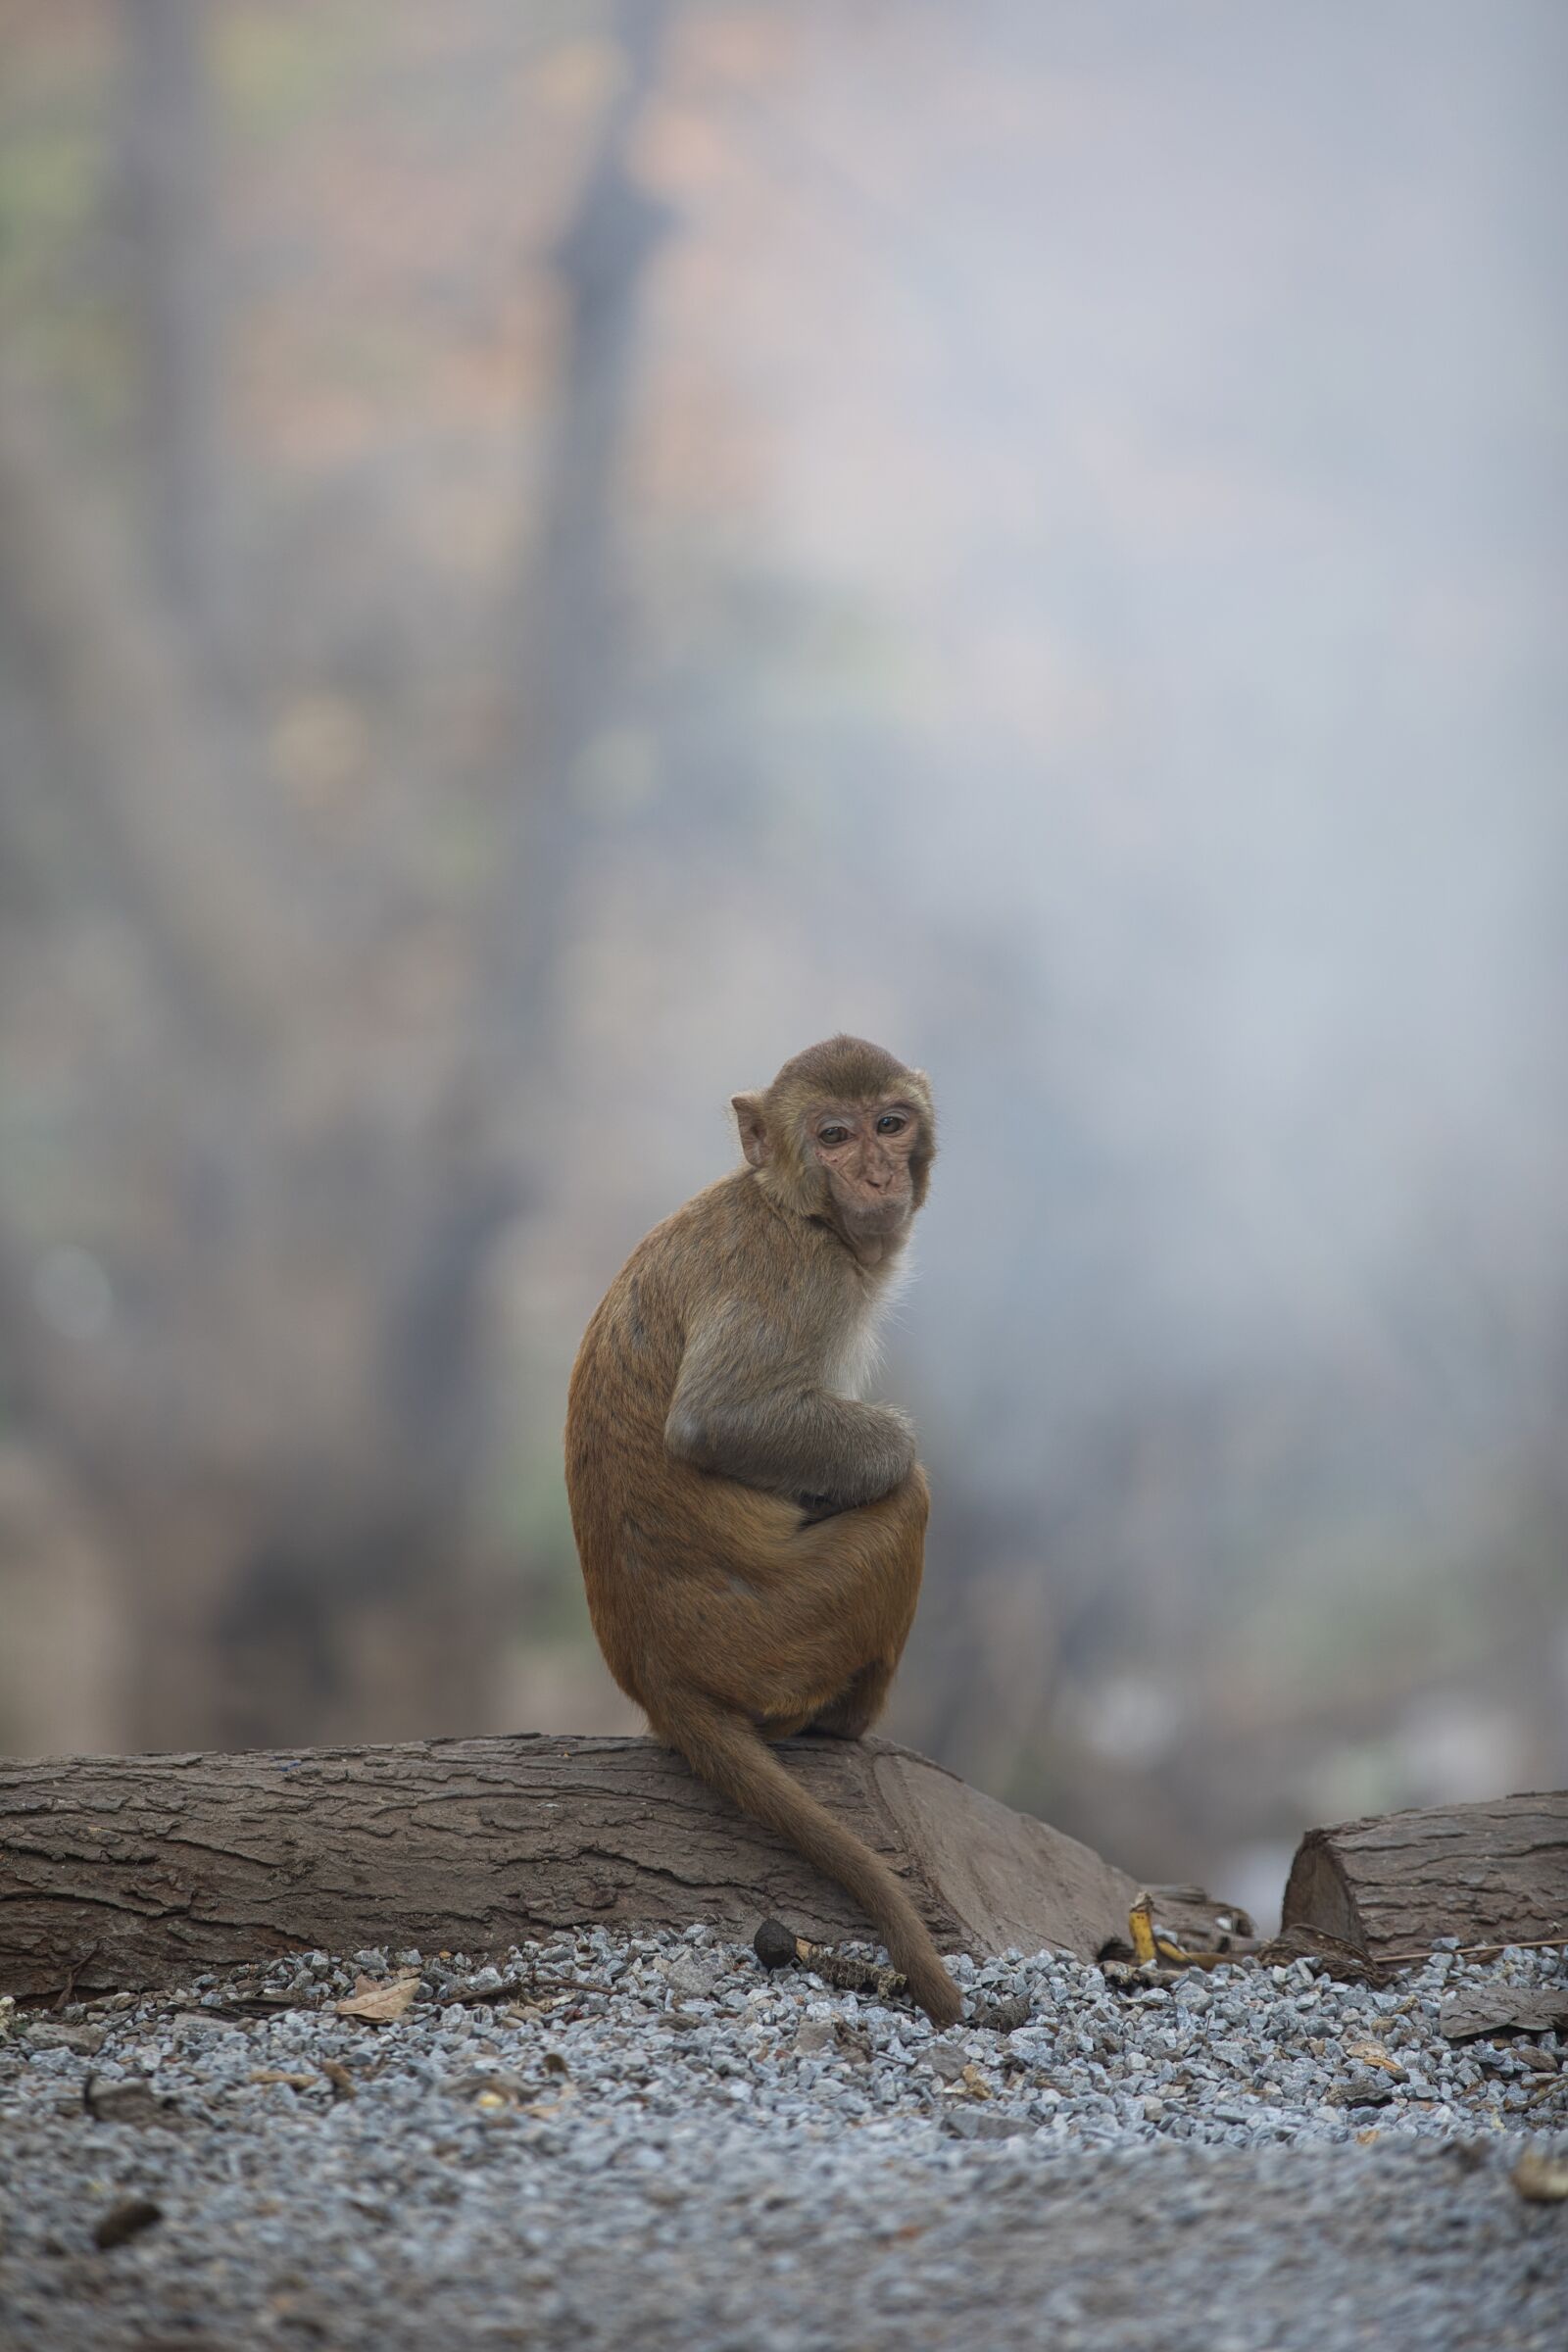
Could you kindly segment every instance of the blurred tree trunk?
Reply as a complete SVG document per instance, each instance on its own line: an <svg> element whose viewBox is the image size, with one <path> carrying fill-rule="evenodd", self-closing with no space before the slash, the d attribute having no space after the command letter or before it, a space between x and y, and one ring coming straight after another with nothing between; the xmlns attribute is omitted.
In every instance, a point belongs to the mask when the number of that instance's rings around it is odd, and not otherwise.
<svg viewBox="0 0 1568 2352"><path fill-rule="evenodd" d="M116 1564L127 1691L115 1736L147 1748L468 1726L486 1717L494 1645L493 1579L478 1550L468 1503L485 1428L479 1285L489 1245L514 1204L509 1181L460 1150L447 1115L396 1141L351 1091L326 1089L301 1118L288 1094L342 990L329 950L281 916L246 830L247 752L217 714L190 648L56 446L50 421L12 377L0 374L0 629L27 723L9 808L13 837L44 871L55 861L72 877L71 923L117 921L135 951L129 995L147 999L142 1032L103 1093L85 1102L73 1141L82 1191L102 1202L96 1277L111 1304L91 1332L60 1325L39 1271L79 1237L43 1202L22 1203L0 1170L0 1320L4 1401L22 1433L68 1472Z"/></svg>
<svg viewBox="0 0 1568 2352"><path fill-rule="evenodd" d="M564 1010L559 993L564 943L574 930L586 845L584 763L597 735L613 723L626 666L626 632L615 525L617 484L634 386L640 313L651 264L673 224L668 209L637 184L629 170L629 150L658 76L669 10L665 0L620 0L614 29L624 66L597 133L574 212L554 252L562 308L560 371L542 470L540 509L518 596L504 611L503 673L512 680L502 731L502 858L482 953L481 990L496 1054L532 1106L555 1086Z"/></svg>
<svg viewBox="0 0 1568 2352"><path fill-rule="evenodd" d="M205 36L211 12L201 0L122 0L121 19L124 73L121 116L124 228L129 241L134 336L142 378L142 438L150 523L162 590L184 625L216 640L220 616L221 521L219 381L220 330L213 226L217 202Z"/></svg>
<svg viewBox="0 0 1568 2352"><path fill-rule="evenodd" d="M136 1747L215 1746L491 1728L502 1592L472 1509L489 1440L481 1286L493 1245L534 1172L528 1141L501 1143L509 1119L546 1120L560 1012L558 977L585 850L577 786L585 751L613 709L625 667L613 518L643 289L665 218L631 178L627 153L659 69L664 0L625 0L615 23L625 66L600 123L557 263L564 303L560 377L526 580L504 612L512 706L500 776L505 851L476 959L478 1054L432 1072L416 1116L359 1069L355 954L299 885L312 860L233 703L220 692L220 343L205 11L198 0L123 0L118 127L129 237L150 562L142 562L65 456L55 424L14 377L0 376L0 608L27 747L7 819L24 850L66 875L69 894L38 939L117 937L135 1036L103 1085L84 1085L71 1154L100 1205L93 1230L0 1182L0 1300L7 1396L25 1437L68 1472L119 1565L128 1701L114 1734ZM83 1247L107 1306L90 1336L51 1319L48 1264Z"/></svg>

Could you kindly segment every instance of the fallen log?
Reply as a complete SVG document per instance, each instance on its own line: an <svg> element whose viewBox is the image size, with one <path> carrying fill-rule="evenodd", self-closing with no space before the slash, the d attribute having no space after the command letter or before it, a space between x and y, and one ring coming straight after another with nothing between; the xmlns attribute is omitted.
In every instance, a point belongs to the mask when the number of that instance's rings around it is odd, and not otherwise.
<svg viewBox="0 0 1568 2352"><path fill-rule="evenodd" d="M1322 1932L1377 1964L1424 1953L1443 1937L1456 1937L1462 1945L1487 1947L1568 1938L1568 1790L1509 1795L1490 1802L1403 1811L1308 1832L1296 1852L1284 1898L1282 1931Z"/></svg>
<svg viewBox="0 0 1568 2352"><path fill-rule="evenodd" d="M748 1940L767 1914L818 1941L872 1933L848 1898L770 1833L747 1822L651 1740L522 1736L290 1752L171 1754L0 1763L0 1990L19 1996L160 1987L201 1972L309 1948L416 1947L483 1956L564 1927L676 1928L700 1922ZM1088 1960L1125 1934L1138 1883L1077 1841L990 1798L926 1759L884 1740L785 1742L789 1770L902 1874L940 1946L984 1955L1053 1946ZM1185 1941L1208 1944L1250 1924L1191 1888L1160 1896L1160 1916Z"/></svg>

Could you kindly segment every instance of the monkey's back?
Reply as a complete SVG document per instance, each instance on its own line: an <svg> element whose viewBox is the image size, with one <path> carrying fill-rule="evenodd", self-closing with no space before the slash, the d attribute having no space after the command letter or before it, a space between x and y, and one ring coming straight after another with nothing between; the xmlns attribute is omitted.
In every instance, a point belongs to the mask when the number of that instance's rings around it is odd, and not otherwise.
<svg viewBox="0 0 1568 2352"><path fill-rule="evenodd" d="M784 1500L680 1462L666 1448L664 1434L690 1324L715 1297L735 1298L745 1312L765 1315L769 1300L803 1273L802 1251L828 1246L823 1236L801 1237L770 1203L749 1170L736 1172L704 1191L643 1238L616 1277L588 1325L574 1364L568 1392L564 1462L572 1521L596 1635L616 1681L645 1705L643 1659L656 1632L659 1592L679 1583L732 1590L736 1569L760 1571L774 1562L799 1525L799 1513Z"/></svg>

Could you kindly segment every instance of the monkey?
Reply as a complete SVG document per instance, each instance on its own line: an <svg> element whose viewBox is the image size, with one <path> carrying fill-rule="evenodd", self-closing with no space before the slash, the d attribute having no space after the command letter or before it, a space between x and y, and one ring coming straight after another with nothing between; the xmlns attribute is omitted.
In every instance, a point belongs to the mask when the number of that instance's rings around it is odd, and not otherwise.
<svg viewBox="0 0 1568 2352"><path fill-rule="evenodd" d="M876 1325L929 1180L937 1134L929 1081L873 1044L842 1034L793 1056L766 1089L731 1099L745 1163L698 1195L640 1243L591 1318L570 1377L566 1428L567 1493L594 1631L613 1678L698 1775L845 1887L872 1920L916 2000L939 2027L957 2021L961 1998L910 1898L887 1866L792 1779L770 1744L804 1732L857 1738L879 1714L916 1611L930 1496L907 1416L857 1396L872 1363Z"/></svg>

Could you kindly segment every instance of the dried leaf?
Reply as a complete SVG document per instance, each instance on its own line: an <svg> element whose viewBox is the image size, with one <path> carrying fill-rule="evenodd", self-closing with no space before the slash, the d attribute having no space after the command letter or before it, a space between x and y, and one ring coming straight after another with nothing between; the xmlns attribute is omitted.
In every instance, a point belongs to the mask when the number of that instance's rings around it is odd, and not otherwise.
<svg viewBox="0 0 1568 2352"><path fill-rule="evenodd" d="M1527 2147L1513 2169L1509 2179L1520 2197L1533 2202L1568 2202L1568 2158L1551 2156L1542 2150Z"/></svg>
<svg viewBox="0 0 1568 2352"><path fill-rule="evenodd" d="M1381 2045L1370 2041L1347 2044L1348 2055L1386 2072L1396 2081L1404 2081L1406 2070Z"/></svg>
<svg viewBox="0 0 1568 2352"><path fill-rule="evenodd" d="M560 2113L575 2095L575 2085L568 2082L555 2100L531 2103L524 2106L522 2112L535 2118L548 2119Z"/></svg>
<svg viewBox="0 0 1568 2352"><path fill-rule="evenodd" d="M1392 2083L1371 2077L1357 2078L1351 2075L1333 2084L1327 2092L1326 2104L1357 2108L1376 2107L1390 2104L1395 2095Z"/></svg>
<svg viewBox="0 0 1568 2352"><path fill-rule="evenodd" d="M327 2059L321 2063L321 2073L329 2082L337 2095L353 2099L357 2094L357 2087L354 2078L346 2066L335 2060Z"/></svg>
<svg viewBox="0 0 1568 2352"><path fill-rule="evenodd" d="M399 1979L380 1981L363 1976L358 1979L353 1995L334 2004L336 2015L372 2023L395 2023L403 2018L415 2000L418 1983L417 1976L410 1975Z"/></svg>

